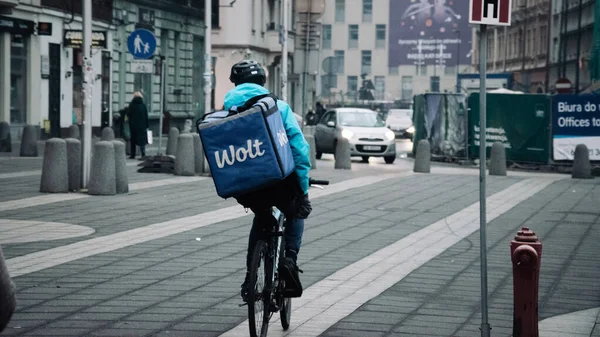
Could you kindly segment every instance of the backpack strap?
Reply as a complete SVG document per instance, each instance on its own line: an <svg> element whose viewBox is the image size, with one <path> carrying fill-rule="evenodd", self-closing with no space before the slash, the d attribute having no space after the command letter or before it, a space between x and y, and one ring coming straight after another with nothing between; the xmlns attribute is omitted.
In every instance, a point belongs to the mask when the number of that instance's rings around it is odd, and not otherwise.
<svg viewBox="0 0 600 337"><path fill-rule="evenodd" d="M264 98L269 97L273 98L276 103L278 101L278 97L271 93L267 93L269 94L266 94L255 96L246 101L243 105L239 106L235 106L230 109L230 111L237 113L239 113L247 110L251 108L259 101Z"/></svg>

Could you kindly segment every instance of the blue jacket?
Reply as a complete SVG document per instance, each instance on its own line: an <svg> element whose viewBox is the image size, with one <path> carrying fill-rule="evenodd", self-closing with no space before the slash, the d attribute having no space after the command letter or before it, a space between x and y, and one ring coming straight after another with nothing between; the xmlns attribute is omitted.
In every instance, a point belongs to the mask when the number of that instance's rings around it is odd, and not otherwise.
<svg viewBox="0 0 600 337"><path fill-rule="evenodd" d="M289 105L285 101L278 100L277 104L281 112L287 136L289 140L296 168L295 171L299 179L300 186L305 194L308 193L309 185L309 172L311 165L309 155L309 146L305 139L303 134ZM228 92L225 97L224 102L224 109L227 110L234 106L241 106L249 99L259 95L268 94L269 92L266 88L252 83L246 83L238 86Z"/></svg>

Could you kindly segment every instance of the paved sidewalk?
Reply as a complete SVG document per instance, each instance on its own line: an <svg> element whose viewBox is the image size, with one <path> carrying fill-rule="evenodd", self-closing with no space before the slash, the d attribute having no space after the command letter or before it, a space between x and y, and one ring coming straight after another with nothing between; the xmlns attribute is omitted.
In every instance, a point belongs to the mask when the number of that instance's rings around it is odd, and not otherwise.
<svg viewBox="0 0 600 337"><path fill-rule="evenodd" d="M248 335L243 324L247 317L247 307L240 307L239 286L243 280L246 245L251 217L233 201L217 198L211 180L192 179L174 184L170 175L140 174L130 167L130 180L143 187L123 196L95 197L73 194L76 199L34 204L12 210L1 210L4 203L46 196L38 193L39 176L1 179L3 185L26 196L0 202L0 239L18 290L18 310L3 336L213 336ZM331 159L326 157L311 174L316 178L333 181L324 191L311 190L314 210L306 225L300 260L305 297L294 300L290 336L475 336L479 334L478 191L477 170L435 166L430 174L411 174L412 162L400 160L393 166L374 159L369 165L353 162L353 171L334 171ZM600 307L600 277L598 213L596 209L600 196L596 180L575 181L562 176L510 173L509 177L488 177L489 230L490 318L494 336L510 336L512 323L512 287L509 243L519 227L529 225L544 242L540 296L540 319ZM39 169L41 162L20 163L11 169L4 167L5 159L0 159L0 172L7 173ZM275 320L268 336L285 336ZM55 235L42 235L51 229ZM163 180L163 186L152 185Z"/></svg>

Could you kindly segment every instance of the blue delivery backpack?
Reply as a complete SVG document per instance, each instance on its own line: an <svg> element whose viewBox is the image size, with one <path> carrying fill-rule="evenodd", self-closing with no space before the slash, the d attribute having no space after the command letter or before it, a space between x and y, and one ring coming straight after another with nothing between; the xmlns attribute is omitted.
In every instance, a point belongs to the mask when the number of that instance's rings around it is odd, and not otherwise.
<svg viewBox="0 0 600 337"><path fill-rule="evenodd" d="M290 145L285 130L282 115L277 105L277 99L273 94L259 96L247 102L244 107L234 107L227 111L218 111L208 114L196 123L197 127L218 195L223 198L233 197L237 198L271 185L283 180L295 171L295 165Z"/></svg>

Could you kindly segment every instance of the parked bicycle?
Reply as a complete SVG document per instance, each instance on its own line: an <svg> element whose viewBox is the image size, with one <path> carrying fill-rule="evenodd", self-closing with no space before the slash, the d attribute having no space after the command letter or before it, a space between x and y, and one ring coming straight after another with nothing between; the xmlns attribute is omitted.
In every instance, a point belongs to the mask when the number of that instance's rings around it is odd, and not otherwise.
<svg viewBox="0 0 600 337"><path fill-rule="evenodd" d="M283 248L285 244L284 239L285 216L278 208L272 207L273 216L278 220L277 225L272 228L263 228L265 240L259 240L256 244L250 266L250 280L248 298L248 312L250 337L266 337L270 320L273 314L279 312L281 324L284 331L290 327L292 299L284 296L285 280L279 277L279 272L277 267L283 261L285 252ZM312 187L322 188L321 185L328 185L329 181L309 179Z"/></svg>

